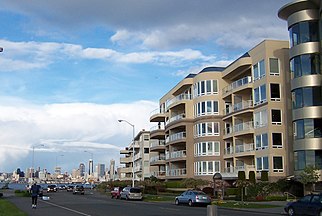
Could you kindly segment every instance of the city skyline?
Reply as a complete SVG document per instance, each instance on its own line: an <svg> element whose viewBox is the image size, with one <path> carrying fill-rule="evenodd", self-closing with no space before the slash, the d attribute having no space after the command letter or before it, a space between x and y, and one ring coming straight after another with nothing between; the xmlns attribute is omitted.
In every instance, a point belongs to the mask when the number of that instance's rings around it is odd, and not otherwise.
<svg viewBox="0 0 322 216"><path fill-rule="evenodd" d="M142 129L149 130L149 122L150 112L158 107L159 98L189 73L197 73L203 68L209 66L225 66L265 38L288 40L285 22L277 18L276 11L289 1L229 1L204 1L200 4L193 1L153 1L143 1L139 3L112 1L105 2L98 0L90 2L63 1L47 2L40 1L26 2L0 0L2 6L0 10L1 28L0 47L4 48L0 56L0 125L2 132L0 139L0 172L11 172L19 167L24 170L32 165L32 146L44 145L35 149L35 167L54 167L57 155L63 154L60 164L68 170L82 162L87 163L91 156L83 151L91 151L94 155L94 163L119 159L119 151L131 142L132 128L116 121L124 118L136 126L136 134Z"/></svg>

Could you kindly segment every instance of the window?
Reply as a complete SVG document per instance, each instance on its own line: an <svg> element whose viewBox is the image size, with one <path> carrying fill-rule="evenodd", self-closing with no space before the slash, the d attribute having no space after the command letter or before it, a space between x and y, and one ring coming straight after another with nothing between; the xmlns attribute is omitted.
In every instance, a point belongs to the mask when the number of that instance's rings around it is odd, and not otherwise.
<svg viewBox="0 0 322 216"><path fill-rule="evenodd" d="M212 142L207 142L195 143L194 146L195 152L194 150L195 156L220 156L220 142L218 141L214 141Z"/></svg>
<svg viewBox="0 0 322 216"><path fill-rule="evenodd" d="M256 171L268 171L269 169L268 157L267 156L265 157L257 157L256 160Z"/></svg>
<svg viewBox="0 0 322 216"><path fill-rule="evenodd" d="M203 123L200 123L195 125L194 128L194 135L195 137L208 136L219 136L219 123L217 122L207 122Z"/></svg>
<svg viewBox="0 0 322 216"><path fill-rule="evenodd" d="M322 136L322 119L318 118L320 119L301 119L296 121L295 120L293 124L294 136L295 140L306 138L321 138Z"/></svg>
<svg viewBox="0 0 322 216"><path fill-rule="evenodd" d="M268 137L267 133L263 134L257 135L255 137L255 142L256 150L267 149L268 147Z"/></svg>
<svg viewBox="0 0 322 216"><path fill-rule="evenodd" d="M308 75L317 74L321 74L320 69L320 58L318 54L302 54L304 55L296 56L290 60L290 64L291 78L292 79L303 76Z"/></svg>
<svg viewBox="0 0 322 216"><path fill-rule="evenodd" d="M148 154L149 152L149 148L144 148L144 154Z"/></svg>
<svg viewBox="0 0 322 216"><path fill-rule="evenodd" d="M218 115L219 113L219 108L218 101L202 101L204 102L200 102L196 104L195 103L194 109L195 107L195 117L203 116L208 115Z"/></svg>
<svg viewBox="0 0 322 216"><path fill-rule="evenodd" d="M281 156L273 156L273 172L283 172L283 157Z"/></svg>
<svg viewBox="0 0 322 216"><path fill-rule="evenodd" d="M278 76L280 72L279 71L279 60L276 58L269 58L270 71L270 75L277 76Z"/></svg>
<svg viewBox="0 0 322 216"><path fill-rule="evenodd" d="M272 133L272 147L275 148L282 148L282 133Z"/></svg>
<svg viewBox="0 0 322 216"><path fill-rule="evenodd" d="M263 85L258 87L254 89L254 106L258 105L262 103L266 102L267 98L266 100L266 86L265 84Z"/></svg>
<svg viewBox="0 0 322 216"><path fill-rule="evenodd" d="M220 172L220 161L197 161L199 162L194 162L194 174L197 175L213 175L218 172Z"/></svg>
<svg viewBox="0 0 322 216"><path fill-rule="evenodd" d="M307 151L302 150L300 151L295 151L294 154L294 160L295 170L303 170L306 166L311 165L312 165L319 169L322 169L322 150L305 150Z"/></svg>
<svg viewBox="0 0 322 216"><path fill-rule="evenodd" d="M270 89L271 99L273 101L280 101L281 97L280 96L280 86L279 84L275 84L271 83L270 85Z"/></svg>
<svg viewBox="0 0 322 216"><path fill-rule="evenodd" d="M201 81L194 84L194 97L197 97L205 95L218 94L218 85L217 80L204 80L206 81Z"/></svg>
<svg viewBox="0 0 322 216"><path fill-rule="evenodd" d="M281 112L281 110L277 110L273 109L271 111L271 116L272 124L277 125L281 125L282 121Z"/></svg>
<svg viewBox="0 0 322 216"><path fill-rule="evenodd" d="M265 65L264 60L261 60L261 61L254 65L253 66L253 73L254 81L255 81L259 79L260 79L265 76Z"/></svg>
<svg viewBox="0 0 322 216"><path fill-rule="evenodd" d="M317 42L318 40L318 22L314 21L303 21L305 22L300 22L295 24L289 28L290 40L290 46L292 47L299 44L307 42Z"/></svg>
<svg viewBox="0 0 322 216"><path fill-rule="evenodd" d="M299 88L292 91L292 99L293 109L294 109L311 106L321 106L322 104L322 90L321 86L314 86L316 87L311 87Z"/></svg>
<svg viewBox="0 0 322 216"><path fill-rule="evenodd" d="M149 141L149 135L144 135L143 137L144 141Z"/></svg>
<svg viewBox="0 0 322 216"><path fill-rule="evenodd" d="M256 112L254 115L254 127L257 128L263 127L267 126L267 111L265 110L261 110L263 111Z"/></svg>

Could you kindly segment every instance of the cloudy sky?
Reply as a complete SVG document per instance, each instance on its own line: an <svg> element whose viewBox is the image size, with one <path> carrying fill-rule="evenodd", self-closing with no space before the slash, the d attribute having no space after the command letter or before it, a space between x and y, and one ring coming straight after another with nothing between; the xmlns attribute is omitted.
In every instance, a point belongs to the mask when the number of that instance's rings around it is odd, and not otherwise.
<svg viewBox="0 0 322 216"><path fill-rule="evenodd" d="M206 66L225 66L264 39L289 39L285 22L278 19L277 12L280 7L289 2L288 0L199 0L60 0L51 1L35 0L24 1L18 0L0 0L0 45L4 50L0 55L0 172L11 172L19 167L24 170L32 165L32 150L34 146L35 166L52 170L56 164L62 166L64 171L70 171L82 162L86 163L93 153L95 163L103 163L108 164L111 159L119 160L119 150L130 144L133 129L125 123L118 123L116 119L125 119L135 125L136 132L142 129L150 130L151 125L149 121L150 112L157 108L159 99L189 73L197 73Z"/></svg>

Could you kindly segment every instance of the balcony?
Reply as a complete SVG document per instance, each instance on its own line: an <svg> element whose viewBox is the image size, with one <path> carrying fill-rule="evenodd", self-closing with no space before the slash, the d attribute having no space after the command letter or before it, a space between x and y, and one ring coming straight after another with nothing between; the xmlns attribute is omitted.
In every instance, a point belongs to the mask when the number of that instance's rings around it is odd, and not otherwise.
<svg viewBox="0 0 322 216"><path fill-rule="evenodd" d="M225 168L223 173L221 173L223 178L227 179L231 178L236 179L238 178L238 172L241 171L245 171L246 178L249 178L249 171L255 171L255 165L249 165L243 164L245 165L241 165L233 167L227 167Z"/></svg>
<svg viewBox="0 0 322 216"><path fill-rule="evenodd" d="M166 121L166 125L167 125L172 122L180 120L185 118L185 113L184 113L177 115L173 117Z"/></svg>
<svg viewBox="0 0 322 216"><path fill-rule="evenodd" d="M181 140L186 138L186 132L182 132L178 133L169 135L166 139L166 144L170 142L175 142L173 141Z"/></svg>
<svg viewBox="0 0 322 216"><path fill-rule="evenodd" d="M162 108L158 108L154 110L150 113L150 122L163 122L165 118L165 110Z"/></svg>
<svg viewBox="0 0 322 216"><path fill-rule="evenodd" d="M227 147L229 148L225 148L224 151L224 155L230 155L234 154L234 149L231 147Z"/></svg>
<svg viewBox="0 0 322 216"><path fill-rule="evenodd" d="M250 131L254 129L254 125L253 121L248 121L250 122L246 122L238 124L234 126L233 125L233 130L235 134L238 133L244 133Z"/></svg>
<svg viewBox="0 0 322 216"><path fill-rule="evenodd" d="M132 167L122 167L124 168L120 168L120 173L132 173Z"/></svg>
<svg viewBox="0 0 322 216"><path fill-rule="evenodd" d="M165 156L167 160L169 159L184 158L186 157L186 150L182 150L178 151L174 151L170 153L168 152L166 152L166 156Z"/></svg>
<svg viewBox="0 0 322 216"><path fill-rule="evenodd" d="M124 158L120 158L120 163L126 163L124 164L128 163L132 163L132 157L126 157Z"/></svg>
<svg viewBox="0 0 322 216"><path fill-rule="evenodd" d="M136 155L135 153L134 160L135 161L143 158L142 157L142 156L140 152L139 151Z"/></svg>
<svg viewBox="0 0 322 216"><path fill-rule="evenodd" d="M159 155L157 156L151 157L150 160L150 165L161 165L165 164L165 159L166 159L165 155Z"/></svg>
<svg viewBox="0 0 322 216"><path fill-rule="evenodd" d="M152 140L154 141L150 141L150 151L164 151L165 149L165 140Z"/></svg>
<svg viewBox="0 0 322 216"><path fill-rule="evenodd" d="M166 175L166 171L156 171L154 172L153 172L150 174L158 178L164 178Z"/></svg>
<svg viewBox="0 0 322 216"><path fill-rule="evenodd" d="M154 126L150 128L150 132L153 132L157 130L164 130L165 129L164 125L157 125L155 126Z"/></svg>
<svg viewBox="0 0 322 216"><path fill-rule="evenodd" d="M122 149L124 150L120 150L120 154L130 154L131 152L127 149Z"/></svg>
<svg viewBox="0 0 322 216"><path fill-rule="evenodd" d="M186 100L190 100L192 99L192 95L191 94L187 94L183 93L184 94L181 94L171 99L166 102L166 110L168 110L171 105L180 101Z"/></svg>
<svg viewBox="0 0 322 216"><path fill-rule="evenodd" d="M239 103L235 104L234 103L233 110L235 112L245 109L254 107L253 106L253 101L251 100L246 100L248 101L243 101Z"/></svg>
<svg viewBox="0 0 322 216"><path fill-rule="evenodd" d="M243 86L245 86L251 83L252 83L252 78L251 76L247 76L247 77L242 78L236 81L235 81L222 89L223 93L223 95L230 93L239 88Z"/></svg>
<svg viewBox="0 0 322 216"><path fill-rule="evenodd" d="M134 169L135 172L141 172L142 170L142 166L135 166Z"/></svg>
<svg viewBox="0 0 322 216"><path fill-rule="evenodd" d="M235 153L238 154L236 153L241 153L255 151L254 144L252 143L248 144L244 144L236 145L235 148Z"/></svg>
<svg viewBox="0 0 322 216"><path fill-rule="evenodd" d="M185 176L187 174L186 169L187 168L182 168L184 169L175 169L167 170L166 175L167 176L172 177Z"/></svg>

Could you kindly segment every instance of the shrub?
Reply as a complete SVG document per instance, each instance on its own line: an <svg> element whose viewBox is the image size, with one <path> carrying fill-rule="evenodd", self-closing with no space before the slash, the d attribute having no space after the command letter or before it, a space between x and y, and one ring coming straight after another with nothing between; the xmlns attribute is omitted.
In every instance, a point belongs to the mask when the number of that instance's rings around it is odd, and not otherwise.
<svg viewBox="0 0 322 216"><path fill-rule="evenodd" d="M169 182L165 182L166 189L167 188L184 188L185 187L182 183L181 181L167 181Z"/></svg>
<svg viewBox="0 0 322 216"><path fill-rule="evenodd" d="M241 191L237 188L227 188L226 187L225 192L227 196L238 195L240 192Z"/></svg>
<svg viewBox="0 0 322 216"><path fill-rule="evenodd" d="M261 171L261 181L267 182L268 180L268 171Z"/></svg>
<svg viewBox="0 0 322 216"><path fill-rule="evenodd" d="M286 201L286 196L267 196L266 195L265 200L270 201Z"/></svg>
<svg viewBox="0 0 322 216"><path fill-rule="evenodd" d="M255 172L253 171L249 171L249 182L253 184L255 184L256 183Z"/></svg>

